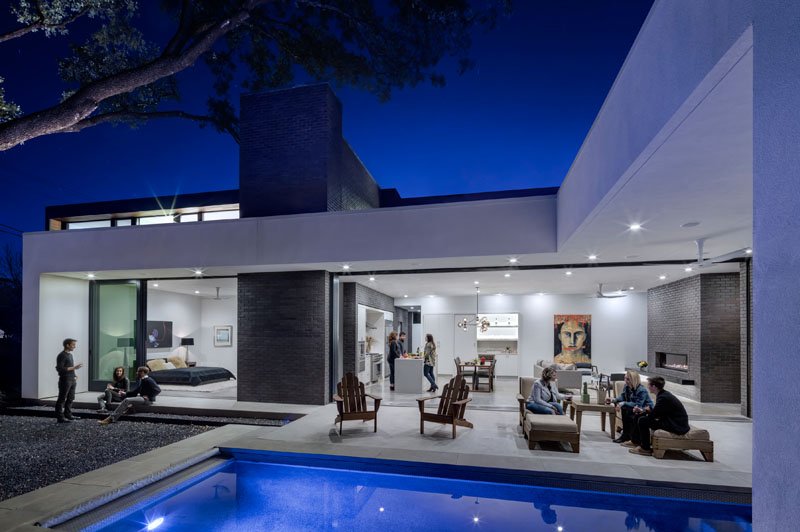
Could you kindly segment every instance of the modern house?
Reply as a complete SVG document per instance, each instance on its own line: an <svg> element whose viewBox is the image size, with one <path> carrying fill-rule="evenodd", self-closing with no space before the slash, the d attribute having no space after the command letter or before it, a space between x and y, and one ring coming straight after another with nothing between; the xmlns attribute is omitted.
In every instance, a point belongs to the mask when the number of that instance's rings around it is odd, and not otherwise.
<svg viewBox="0 0 800 532"><path fill-rule="evenodd" d="M316 85L242 97L240 185L238 190L48 208L44 231L24 235L23 397L38 398L56 395L53 361L64 336L82 340L76 359L87 364L90 376L78 385L89 388L103 382L102 357L117 351L130 366L171 353L188 337L198 365L222 365L237 374L239 401L326 404L342 372L370 373L371 352L381 352L387 328L408 330L412 349L430 331L440 343L439 373L453 373L450 358L462 353L494 352L503 359L500 375L530 375L537 360L553 358L555 315L591 315L591 361L604 372L620 371L641 359L699 401L741 403L741 411L755 419L754 507L757 517L771 489L759 470L785 476L784 457L763 434L797 435L797 426L787 427L767 395L777 366L794 375L799 365L787 342L768 333L774 327L794 330L798 318L796 265L800 252L790 234L798 222L787 213L797 205L797 154L787 143L798 136L797 51L775 35L789 34L790 6L772 9L745 2L656 2L560 188L406 199L393 190L380 189L341 134L345 113L328 85ZM492 339L456 325L483 313L512 316L517 330ZM172 324L166 345L148 347L150 322ZM768 229L770 221L781 223L780 246Z"/></svg>

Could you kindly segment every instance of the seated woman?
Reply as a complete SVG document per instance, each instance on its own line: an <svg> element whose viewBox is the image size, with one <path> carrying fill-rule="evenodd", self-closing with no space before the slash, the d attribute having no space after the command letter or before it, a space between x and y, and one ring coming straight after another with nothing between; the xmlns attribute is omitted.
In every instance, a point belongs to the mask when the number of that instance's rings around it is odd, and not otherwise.
<svg viewBox="0 0 800 532"><path fill-rule="evenodd" d="M536 380L534 383L526 404L526 408L532 412L538 414L563 415L564 413L561 402L564 398L559 394L556 383L557 371L552 367L547 367L542 370L540 379Z"/></svg>
<svg viewBox="0 0 800 532"><path fill-rule="evenodd" d="M646 388L641 383L639 373L633 370L626 371L624 379L625 385L619 397L612 399L606 399L607 404L614 403L621 412L622 422L622 432L620 436L612 441L616 443L623 443L631 440L631 436L638 417L642 414L634 412L635 407L637 412L647 407L653 408L653 402Z"/></svg>
<svg viewBox="0 0 800 532"><path fill-rule="evenodd" d="M125 368L121 366L114 368L113 377L113 382L107 384L106 389L103 394L97 397L98 405L98 413L107 413L107 407L113 402L121 402L124 397L123 392L129 391L129 381L125 374Z"/></svg>

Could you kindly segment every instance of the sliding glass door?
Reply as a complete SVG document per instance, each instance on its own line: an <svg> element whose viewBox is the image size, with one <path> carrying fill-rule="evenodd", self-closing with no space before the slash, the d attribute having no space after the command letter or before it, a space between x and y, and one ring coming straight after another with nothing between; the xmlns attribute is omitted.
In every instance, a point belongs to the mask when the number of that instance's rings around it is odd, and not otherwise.
<svg viewBox="0 0 800 532"><path fill-rule="evenodd" d="M90 333L91 339L89 363L89 389L101 391L112 378L114 368L121 366L125 368L129 379L133 382L136 368L144 357L142 346L142 332L138 330L143 323L141 317L144 307L144 296L141 283L137 280L123 280L121 281L95 281L90 286Z"/></svg>

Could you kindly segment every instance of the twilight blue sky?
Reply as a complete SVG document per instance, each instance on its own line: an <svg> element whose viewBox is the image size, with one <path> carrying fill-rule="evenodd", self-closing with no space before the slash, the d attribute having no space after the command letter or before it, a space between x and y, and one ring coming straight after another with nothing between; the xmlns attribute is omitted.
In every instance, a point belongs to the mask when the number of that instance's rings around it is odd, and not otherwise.
<svg viewBox="0 0 800 532"><path fill-rule="evenodd" d="M471 54L477 63L474 69L459 78L451 62L443 65L449 81L444 89L425 85L395 93L390 101L382 104L369 94L347 88L333 87L343 104L343 133L381 187L395 187L405 197L553 186L561 184L652 4L652 0L517 0L513 15L500 21L495 31L475 35ZM104 125L76 134L50 135L0 154L0 223L26 231L43 230L45 206L167 194L238 188L238 146L227 136L180 121L155 121L139 129ZM54 40L38 35L0 45L0 76L5 77L6 96L29 112L55 103L64 87L57 78ZM185 101L201 111L208 93L208 78L202 65L180 76ZM0 246L7 242L18 244L21 239L0 232ZM8 16L0 12L0 29L8 28Z"/></svg>

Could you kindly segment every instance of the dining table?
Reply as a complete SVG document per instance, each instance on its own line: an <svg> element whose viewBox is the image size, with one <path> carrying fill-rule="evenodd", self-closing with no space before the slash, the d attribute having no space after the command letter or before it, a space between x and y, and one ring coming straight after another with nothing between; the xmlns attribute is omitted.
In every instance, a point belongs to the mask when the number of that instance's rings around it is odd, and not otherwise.
<svg viewBox="0 0 800 532"><path fill-rule="evenodd" d="M486 388L481 390L479 380L479 370L484 370L491 371L491 362L488 361L482 364L479 362L462 362L459 366L460 373L466 377L464 378L471 376L472 380L472 391L477 392L483 392L488 393L492 391L491 383L487 381ZM470 376L467 372L473 373Z"/></svg>

